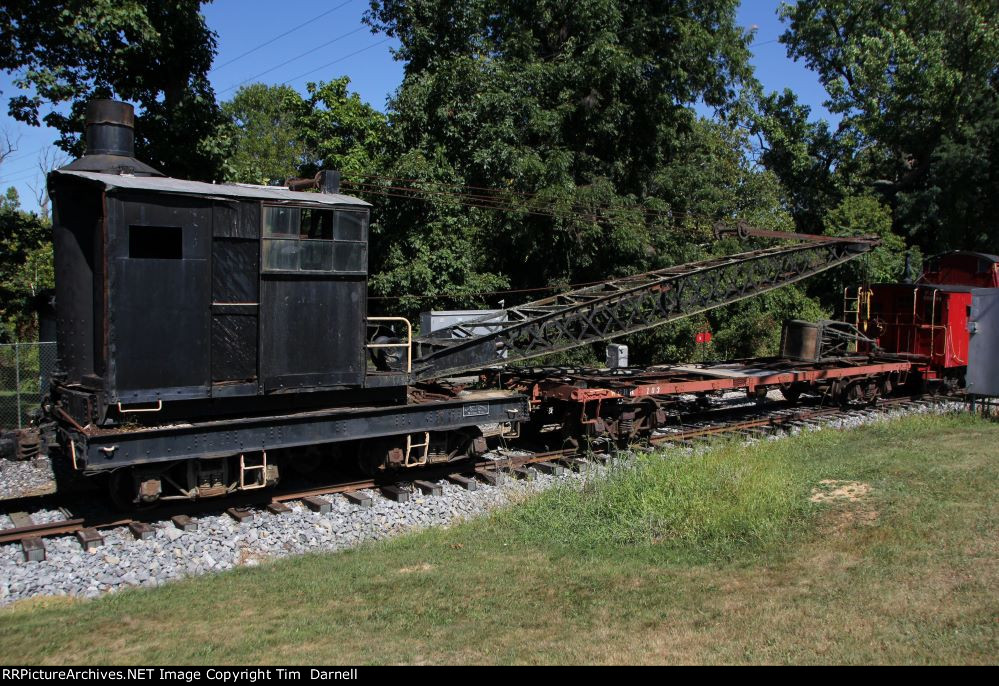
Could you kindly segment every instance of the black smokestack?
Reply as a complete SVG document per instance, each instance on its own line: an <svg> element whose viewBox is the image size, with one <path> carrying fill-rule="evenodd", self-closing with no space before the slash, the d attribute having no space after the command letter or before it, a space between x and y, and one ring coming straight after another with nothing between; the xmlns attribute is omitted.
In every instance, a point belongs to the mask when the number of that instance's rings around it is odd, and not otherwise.
<svg viewBox="0 0 999 686"><path fill-rule="evenodd" d="M134 109L132 105L114 100L95 100L88 103L86 111L86 155L112 155L128 157L134 157Z"/></svg>
<svg viewBox="0 0 999 686"><path fill-rule="evenodd" d="M162 176L161 172L134 158L134 131L135 119L133 106L127 103L113 100L93 100L88 103L86 110L86 128L85 132L86 150L84 156L63 168L67 170L115 174L128 174L138 176Z"/></svg>

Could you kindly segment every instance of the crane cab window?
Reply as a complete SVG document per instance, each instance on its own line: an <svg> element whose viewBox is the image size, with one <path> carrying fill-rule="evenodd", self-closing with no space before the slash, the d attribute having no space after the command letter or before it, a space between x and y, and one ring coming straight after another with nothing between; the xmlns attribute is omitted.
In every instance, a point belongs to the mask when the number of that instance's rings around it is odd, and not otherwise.
<svg viewBox="0 0 999 686"><path fill-rule="evenodd" d="M264 206L262 216L263 227L262 238L263 272L299 272L345 274L365 274L367 265L367 231L368 217L366 211L280 206Z"/></svg>
<svg viewBox="0 0 999 686"><path fill-rule="evenodd" d="M135 259L170 259L179 260L183 258L183 231L181 227L165 226L144 226L130 225L128 235L128 257Z"/></svg>

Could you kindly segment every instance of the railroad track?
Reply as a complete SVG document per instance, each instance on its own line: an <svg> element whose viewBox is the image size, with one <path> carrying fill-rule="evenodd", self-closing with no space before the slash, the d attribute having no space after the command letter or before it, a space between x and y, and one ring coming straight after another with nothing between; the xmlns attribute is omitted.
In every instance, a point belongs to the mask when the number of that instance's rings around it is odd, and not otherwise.
<svg viewBox="0 0 999 686"><path fill-rule="evenodd" d="M580 462L573 462L579 450L570 448L520 455L507 451L499 451L499 457L478 460L460 465L430 465L420 471L406 473L406 479L395 482L373 479L342 482L296 490L271 489L265 494L240 494L226 501L233 504L223 511L239 521L256 510L266 509L275 514L286 511L288 501L304 501L309 508L315 506L318 497L339 494L348 495L370 490L379 491L386 497L398 501L404 501L414 489L421 490L419 486L401 487L399 483L426 484L445 479L473 491L479 480L495 484L505 471L518 477L529 478L523 471L528 466L535 465L549 472L580 466ZM21 542L26 551L42 548L41 540L51 536L76 535L84 549L99 546L101 541L99 530L127 526L138 539L153 531L148 522L171 520L181 529L193 522L192 515L221 512L218 501L207 500L202 502L187 502L177 505L167 504L145 513L139 512L131 516L109 515L78 517L65 508L60 508L66 519L43 523L23 523L29 516L23 512L7 512L16 526L0 530L0 545Z"/></svg>
<svg viewBox="0 0 999 686"><path fill-rule="evenodd" d="M901 397L885 399L872 406L843 408L837 407L783 408L768 412L766 417L720 422L706 421L683 424L668 433L660 433L650 437L649 442L654 445L677 444L690 445L698 441L730 435L742 435L748 437L771 435L797 428L820 425L836 419L853 417L864 418L893 411L939 404L952 400L948 398L908 398Z"/></svg>
<svg viewBox="0 0 999 686"><path fill-rule="evenodd" d="M360 507L370 506L370 496L359 495L373 490L392 500L404 503L416 490L429 495L440 494L435 482L446 480L472 491L481 482L496 484L506 475L530 479L529 467L556 474L565 469L582 470L592 460L607 460L610 455L607 441L582 448L569 448L524 454L501 450L494 456L460 464L429 465L398 480L368 479L333 483L301 489L271 489L265 493L243 493L225 502L230 505L224 511L239 522L262 510L278 515L289 510L288 503L296 501L315 511L323 511L331 505L322 496L341 494ZM668 432L655 434L647 442L654 447L671 445L692 446L725 437L755 438L789 432L795 428L816 427L842 418L866 418L891 411L930 406L953 400L948 398L891 398L869 407L858 408L781 406L766 408L765 416L759 416L759 408L746 408L758 415L750 418L735 416L730 408L716 411L722 418L712 418L709 411L703 419L681 423ZM149 523L171 520L176 527L184 530L196 525L193 516L207 513L218 514L223 511L217 500L163 505L153 510L124 517L117 515L75 516L63 507L64 520L36 524L23 512L7 512L16 526L0 530L0 544L22 543L25 559L44 559L44 537L75 535L84 549L89 550L102 545L101 529L128 527L137 539L147 538L155 531Z"/></svg>

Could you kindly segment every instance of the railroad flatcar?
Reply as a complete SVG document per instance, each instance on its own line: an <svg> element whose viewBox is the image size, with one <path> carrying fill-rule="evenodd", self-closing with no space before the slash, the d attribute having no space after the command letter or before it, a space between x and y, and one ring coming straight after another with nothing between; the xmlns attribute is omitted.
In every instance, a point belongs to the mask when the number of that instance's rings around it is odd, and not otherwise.
<svg viewBox="0 0 999 686"><path fill-rule="evenodd" d="M665 365L640 369L592 370L526 369L502 374L501 383L530 397L533 421L528 427L550 446L577 442L583 437L608 439L623 444L679 424L691 401L703 404L707 395L740 390L760 402L771 391L779 391L792 403L804 395L819 396L831 404L872 403L901 389L906 392L965 392L988 396L999 395L999 256L958 251L928 258L924 272L915 283L883 284L862 287L845 294L844 321L789 321L784 324L779 353L776 357L691 365Z"/></svg>

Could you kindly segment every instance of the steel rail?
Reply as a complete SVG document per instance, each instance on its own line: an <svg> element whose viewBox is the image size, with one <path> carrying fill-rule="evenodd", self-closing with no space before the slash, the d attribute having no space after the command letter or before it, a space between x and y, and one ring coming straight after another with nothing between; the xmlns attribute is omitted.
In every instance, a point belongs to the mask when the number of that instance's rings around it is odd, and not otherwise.
<svg viewBox="0 0 999 686"><path fill-rule="evenodd" d="M396 474L392 480L371 479L323 485L300 490L282 491L255 494L251 497L237 497L221 501L209 500L184 504L183 511L208 511L221 514L227 504L236 503L235 508L264 507L270 503L283 503L311 497L376 489L420 479L440 479L453 474L470 475L516 469L543 462L565 462L590 455L606 454L606 451L573 447L519 455L509 455L498 458L480 458L459 463L444 463ZM876 405L863 407L819 407L777 415L770 407L768 416L747 420L738 420L665 434L652 435L645 439L652 447L710 439L742 431L765 430L783 430L795 424L815 419L828 420L858 412L885 411L898 407L939 402L947 399L935 397L923 398L900 397L884 399ZM73 534L88 528L105 529L150 520L162 520L178 509L172 504L158 509L137 513L134 518L111 516L91 519L76 517L65 520L0 530L0 544L14 543L28 539ZM777 412L786 412L786 408L780 408Z"/></svg>

